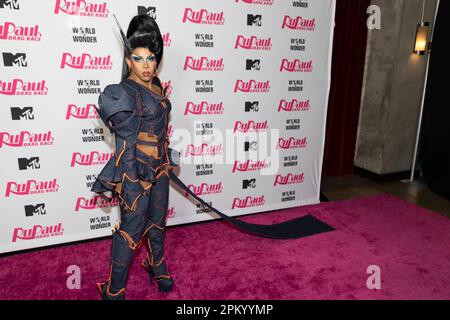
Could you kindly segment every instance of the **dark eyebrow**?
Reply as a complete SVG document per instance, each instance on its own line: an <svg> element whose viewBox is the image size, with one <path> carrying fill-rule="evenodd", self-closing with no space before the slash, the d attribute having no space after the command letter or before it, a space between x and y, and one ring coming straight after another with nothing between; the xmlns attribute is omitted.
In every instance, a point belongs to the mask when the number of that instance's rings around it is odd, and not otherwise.
<svg viewBox="0 0 450 320"><path fill-rule="evenodd" d="M131 54L133 55L140 58L145 58L141 56L136 54ZM156 55L155 54L153 54L146 57L147 58L151 57Z"/></svg>

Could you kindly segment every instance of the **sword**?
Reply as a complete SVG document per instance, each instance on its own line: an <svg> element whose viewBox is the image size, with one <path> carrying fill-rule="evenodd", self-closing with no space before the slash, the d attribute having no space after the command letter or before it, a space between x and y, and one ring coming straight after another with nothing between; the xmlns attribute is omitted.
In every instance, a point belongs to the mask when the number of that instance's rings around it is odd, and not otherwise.
<svg viewBox="0 0 450 320"><path fill-rule="evenodd" d="M296 239L335 230L335 229L311 215L308 215L279 223L270 225L255 224L243 221L231 216L225 214L207 203L199 197L175 175L171 167L168 171L170 179L183 190L193 197L197 201L218 215L229 223L235 226L242 231L259 237L277 239ZM174 167L178 167L179 165L180 153L172 148L168 148L169 166Z"/></svg>

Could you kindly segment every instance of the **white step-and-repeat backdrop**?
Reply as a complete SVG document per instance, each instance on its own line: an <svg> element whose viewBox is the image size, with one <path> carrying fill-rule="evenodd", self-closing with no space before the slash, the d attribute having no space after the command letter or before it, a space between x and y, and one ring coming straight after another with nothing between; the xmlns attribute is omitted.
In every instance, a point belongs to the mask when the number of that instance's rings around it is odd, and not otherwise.
<svg viewBox="0 0 450 320"><path fill-rule="evenodd" d="M319 203L320 185L330 76L335 0L205 0L199 1L161 0L75 0L0 0L0 201L0 253L9 252L110 235L119 212L117 202L108 203L89 191L96 177L113 153L113 137L103 125L94 108L100 92L107 85L121 81L123 53L113 15L117 16L125 32L132 17L140 12L156 18L165 41L165 56L159 75L164 85L168 86L173 107L170 126L171 147L182 152L181 179L201 197L223 212L233 216ZM214 214L186 198L184 194L171 187L168 216L168 226L217 218Z"/></svg>

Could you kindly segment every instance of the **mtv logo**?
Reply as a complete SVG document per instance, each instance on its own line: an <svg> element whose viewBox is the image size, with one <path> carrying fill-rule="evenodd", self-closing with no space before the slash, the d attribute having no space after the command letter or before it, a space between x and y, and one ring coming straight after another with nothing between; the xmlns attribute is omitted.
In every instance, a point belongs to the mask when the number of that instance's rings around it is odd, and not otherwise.
<svg viewBox="0 0 450 320"><path fill-rule="evenodd" d="M211 209L210 209L203 204L201 203L197 203L196 206L197 209L199 209L199 212L204 213L211 212ZM210 205L212 205L212 203L210 202L206 202Z"/></svg>
<svg viewBox="0 0 450 320"><path fill-rule="evenodd" d="M26 215L28 217L34 216L45 215L46 213L45 203L40 203L35 206L33 205L26 205L24 206Z"/></svg>
<svg viewBox="0 0 450 320"><path fill-rule="evenodd" d="M150 7L138 6L138 12L139 16L141 14L147 15L156 20L156 7Z"/></svg>
<svg viewBox="0 0 450 320"><path fill-rule="evenodd" d="M258 15L248 14L247 17L247 25L250 26L262 26L262 15Z"/></svg>
<svg viewBox="0 0 450 320"><path fill-rule="evenodd" d="M256 187L256 179L244 179L243 182L243 189L254 188Z"/></svg>
<svg viewBox="0 0 450 320"><path fill-rule="evenodd" d="M11 107L11 112L12 120L22 120L20 119L33 120L34 118L34 116L33 107L26 107L22 108L16 107Z"/></svg>
<svg viewBox="0 0 450 320"><path fill-rule="evenodd" d="M13 9L15 10L19 10L19 0L0 0L0 9L5 8Z"/></svg>
<svg viewBox="0 0 450 320"><path fill-rule="evenodd" d="M258 148L257 145L257 141L251 141L253 142L245 141L244 146L244 151L255 150L255 152Z"/></svg>
<svg viewBox="0 0 450 320"><path fill-rule="evenodd" d="M258 101L252 102L246 101L245 104L245 112L251 112L249 111L258 112L259 110L259 103Z"/></svg>
<svg viewBox="0 0 450 320"><path fill-rule="evenodd" d="M38 169L40 168L40 161L39 157L33 157L29 159L25 158L18 158L19 170Z"/></svg>
<svg viewBox="0 0 450 320"><path fill-rule="evenodd" d="M26 54L24 53L20 53L14 54L6 52L3 52L3 56L4 66L7 67L12 67L15 65L21 67L27 67L27 61Z"/></svg>
<svg viewBox="0 0 450 320"><path fill-rule="evenodd" d="M260 70L260 66L261 62L259 59L253 60L251 59L247 59L246 62L246 70Z"/></svg>

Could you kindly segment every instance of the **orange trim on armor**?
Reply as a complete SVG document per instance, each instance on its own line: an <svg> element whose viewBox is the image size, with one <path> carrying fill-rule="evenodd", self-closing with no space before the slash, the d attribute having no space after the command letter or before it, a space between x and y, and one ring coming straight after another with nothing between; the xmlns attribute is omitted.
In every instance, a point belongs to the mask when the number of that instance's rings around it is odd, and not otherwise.
<svg viewBox="0 0 450 320"><path fill-rule="evenodd" d="M149 262L150 266L153 266L154 261L153 252L151 245L150 240L151 239L147 238L147 242L149 250L149 256L148 254L147 258ZM151 257L151 262L149 259L150 255Z"/></svg>
<svg viewBox="0 0 450 320"><path fill-rule="evenodd" d="M122 182L117 182L115 185L115 190L119 195L119 197L122 191Z"/></svg>
<svg viewBox="0 0 450 320"><path fill-rule="evenodd" d="M139 180L139 182L144 189L145 190L147 190L151 188L153 184L153 183L147 181L141 180Z"/></svg>
<svg viewBox="0 0 450 320"><path fill-rule="evenodd" d="M157 225L153 223L152 224L149 228L147 228L143 234L144 237L146 233L152 228L153 228L153 226Z"/></svg>
<svg viewBox="0 0 450 320"><path fill-rule="evenodd" d="M151 146L140 144L136 144L136 148L142 152L146 155L155 159L161 159L161 157L159 157L158 147L156 146Z"/></svg>
<svg viewBox="0 0 450 320"><path fill-rule="evenodd" d="M151 244L149 238L147 238L147 248L148 254L146 258L141 262L141 265L145 268L147 268L145 262L147 259L149 266L147 267L152 269L161 265L164 260L165 262L165 255L156 265L154 262L153 251L152 253ZM159 281L163 279L171 279L170 275L157 275L159 276L154 275L153 278L157 280L155 281ZM150 256L151 258L153 260L150 260Z"/></svg>
<svg viewBox="0 0 450 320"><path fill-rule="evenodd" d="M172 278L168 275L159 275L161 276L157 276L155 277L157 281L159 281L165 279L170 279Z"/></svg>
<svg viewBox="0 0 450 320"><path fill-rule="evenodd" d="M148 230L149 230L154 226L159 229L163 231L164 231L164 228L156 224L152 221L152 225L142 234L144 235L146 234ZM149 220L151 221L150 218Z"/></svg>
<svg viewBox="0 0 450 320"><path fill-rule="evenodd" d="M121 236L128 242L129 246L133 251L141 245L141 241L140 241L136 244L133 240L128 233L122 230L118 230Z"/></svg>
<svg viewBox="0 0 450 320"><path fill-rule="evenodd" d="M108 295L115 296L117 296L122 293L126 291L126 289L124 288L120 289L117 293L111 293L110 290L110 283L112 282L108 281L108 283L107 290L106 290Z"/></svg>
<svg viewBox="0 0 450 320"><path fill-rule="evenodd" d="M124 141L124 144L122 149L119 155L116 160L116 164L115 166L117 167L122 156L126 148L126 141Z"/></svg>
<svg viewBox="0 0 450 320"><path fill-rule="evenodd" d="M133 202L131 206L131 211L135 211L137 208L137 203L138 199L142 196L142 192L141 194L139 194Z"/></svg>
<svg viewBox="0 0 450 320"><path fill-rule="evenodd" d="M163 169L156 177L156 179L160 178L165 172Z"/></svg>
<svg viewBox="0 0 450 320"><path fill-rule="evenodd" d="M114 234L120 227L121 221L119 221L117 220L114 225L113 232Z"/></svg>
<svg viewBox="0 0 450 320"><path fill-rule="evenodd" d="M138 157L136 157L136 160L141 162L145 164L146 165L148 165L148 163L144 160Z"/></svg>
<svg viewBox="0 0 450 320"><path fill-rule="evenodd" d="M118 195L122 202L120 203L122 204L129 210L134 212L136 209L136 204L137 200L141 197L143 193L139 194L133 202L130 208L129 206L128 206L125 200L121 195L120 192Z"/></svg>
<svg viewBox="0 0 450 320"><path fill-rule="evenodd" d="M125 200L122 196L121 194L122 192L122 185L126 177L129 181L134 182L140 182L140 180L138 179L132 179L125 173L123 173L122 180L121 182L116 183L116 192L117 192L119 197L122 201L122 202L129 210L134 211L136 210L137 204L138 199L142 196L143 192L138 195L135 199L131 205L131 207L129 206L128 205Z"/></svg>
<svg viewBox="0 0 450 320"><path fill-rule="evenodd" d="M107 294L112 296L116 296L127 290L124 288L120 289L117 293L112 293L110 292L110 288L112 272L112 265L110 265L110 271L108 280L107 291L106 289ZM100 284L104 284L106 282L104 282ZM101 290L100 286L99 289ZM98 285L100 285L99 282Z"/></svg>
<svg viewBox="0 0 450 320"><path fill-rule="evenodd" d="M126 172L123 173L122 181L123 181L125 177L129 179L128 180L132 181L133 182L137 182L140 180L138 179L133 179L128 176Z"/></svg>
<svg viewBox="0 0 450 320"><path fill-rule="evenodd" d="M137 139L140 140L151 142L158 142L158 136L154 134L151 134L151 136L148 132L144 131L142 131L138 133Z"/></svg>
<svg viewBox="0 0 450 320"><path fill-rule="evenodd" d="M124 182L125 178L132 182L139 182L139 179L132 179L128 176L126 172L124 172L122 176L122 180L119 182L118 182L115 184L117 193L119 193L120 194L122 190L122 185Z"/></svg>
<svg viewBox="0 0 450 320"><path fill-rule="evenodd" d="M154 172L158 171L161 167L166 166L170 163L169 161L162 164L154 169L153 167L149 166L149 164L144 160L138 157L136 157L136 160L148 166L148 168L152 170Z"/></svg>
<svg viewBox="0 0 450 320"><path fill-rule="evenodd" d="M165 258L164 255L163 257L158 264L157 262L155 266L156 267L158 267L160 264L161 266L161 264Z"/></svg>

